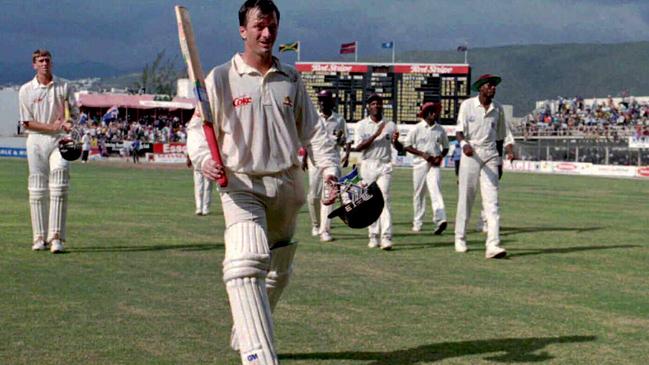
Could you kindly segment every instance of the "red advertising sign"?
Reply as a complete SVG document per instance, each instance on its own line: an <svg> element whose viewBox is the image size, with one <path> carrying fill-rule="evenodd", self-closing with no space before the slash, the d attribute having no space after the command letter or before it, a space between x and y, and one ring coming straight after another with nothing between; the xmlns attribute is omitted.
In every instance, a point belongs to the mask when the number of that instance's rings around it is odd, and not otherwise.
<svg viewBox="0 0 649 365"><path fill-rule="evenodd" d="M157 143L153 144L153 153L156 154L180 153L186 153L186 144L182 143L175 143Z"/></svg>
<svg viewBox="0 0 649 365"><path fill-rule="evenodd" d="M572 171L577 169L577 165L576 165L572 163L558 163L555 168L558 170L565 171Z"/></svg>
<svg viewBox="0 0 649 365"><path fill-rule="evenodd" d="M360 64L354 64L332 63L296 63L295 66L298 71L303 72L356 72L363 73L368 71L368 65Z"/></svg>
<svg viewBox="0 0 649 365"><path fill-rule="evenodd" d="M394 66L394 73L405 73L440 74L469 74L469 66L462 65L440 64L398 64Z"/></svg>
<svg viewBox="0 0 649 365"><path fill-rule="evenodd" d="M639 167L637 170L637 175L641 177L649 177L649 166L645 166L643 167Z"/></svg>

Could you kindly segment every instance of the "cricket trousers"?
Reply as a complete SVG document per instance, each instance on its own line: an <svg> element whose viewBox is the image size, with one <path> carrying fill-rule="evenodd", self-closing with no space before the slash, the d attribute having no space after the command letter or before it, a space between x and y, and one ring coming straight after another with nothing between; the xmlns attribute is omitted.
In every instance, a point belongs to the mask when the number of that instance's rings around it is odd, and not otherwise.
<svg viewBox="0 0 649 365"><path fill-rule="evenodd" d="M364 183L369 184L376 182L383 196L384 202L384 207L379 219L368 227L370 238L378 238L387 240L391 240L392 236L391 200L391 184L393 167L391 162L384 162L377 160L372 160L368 159L362 161L360 171L361 177Z"/></svg>
<svg viewBox="0 0 649 365"><path fill-rule="evenodd" d="M462 153L459 174L459 186L458 199L455 228L455 239L456 245L466 245L466 231L469 224L473 203L479 186L482 199L483 210L488 229L486 242L486 246L494 246L496 247L500 245L499 231L499 223L500 219L498 197L499 186L498 173L498 166L500 159L497 155L492 158L493 154L484 160L480 156L480 151L476 149L473 156L469 157Z"/></svg>
<svg viewBox="0 0 649 365"><path fill-rule="evenodd" d="M55 238L66 241L66 226L70 163L62 157L58 149L58 145L61 135L55 134L44 134L31 132L28 136L26 143L29 173L28 183L30 211L34 241L41 239L49 241Z"/></svg>
<svg viewBox="0 0 649 365"><path fill-rule="evenodd" d="M308 158L308 166L309 188L307 196L307 203L313 228L318 228L319 233L330 233L331 229L331 220L327 217L334 209L334 204L328 206L321 204L324 192L323 185L323 169L315 166Z"/></svg>
<svg viewBox="0 0 649 365"><path fill-rule="evenodd" d="M209 214L212 196L213 183L203 175L199 169L193 169L194 187L195 203L196 209L196 213Z"/></svg>
<svg viewBox="0 0 649 365"><path fill-rule="evenodd" d="M433 214L433 222L436 226L441 222L447 220L444 203L441 191L441 173L439 167L435 167L426 162L413 167L413 205L414 209L413 228L421 228L425 212L425 189L427 189L431 202Z"/></svg>

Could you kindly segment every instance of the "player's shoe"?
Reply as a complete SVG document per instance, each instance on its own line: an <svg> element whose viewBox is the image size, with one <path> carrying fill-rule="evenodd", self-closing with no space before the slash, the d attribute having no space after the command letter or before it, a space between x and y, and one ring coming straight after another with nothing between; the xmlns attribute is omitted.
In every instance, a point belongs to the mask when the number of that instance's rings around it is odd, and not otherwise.
<svg viewBox="0 0 649 365"><path fill-rule="evenodd" d="M505 249L499 246L489 246L486 248L485 257L488 259L496 259L503 258L505 257L507 253Z"/></svg>
<svg viewBox="0 0 649 365"><path fill-rule="evenodd" d="M463 240L457 240L456 238L455 243L455 251L459 253L466 253L468 250L468 248L465 241Z"/></svg>
<svg viewBox="0 0 649 365"><path fill-rule="evenodd" d="M202 213L203 216L206 216L210 214L210 211L208 210L204 210Z"/></svg>
<svg viewBox="0 0 649 365"><path fill-rule="evenodd" d="M40 251L47 250L48 247L46 242L41 238L39 238L33 243L32 248L33 251Z"/></svg>
<svg viewBox="0 0 649 365"><path fill-rule="evenodd" d="M53 239L50 244L50 252L54 254L61 253L64 251L64 247L63 242L59 239Z"/></svg>
<svg viewBox="0 0 649 365"><path fill-rule="evenodd" d="M380 246L381 249L387 251L391 250L393 246L391 240L387 238L383 238L381 241Z"/></svg>
<svg viewBox="0 0 649 365"><path fill-rule="evenodd" d="M374 237L370 237L370 239L368 245L369 248L375 248L379 247L379 241L378 237L372 236Z"/></svg>
<svg viewBox="0 0 649 365"><path fill-rule="evenodd" d="M412 232L418 233L421 232L421 225L419 225L413 224L412 228Z"/></svg>
<svg viewBox="0 0 649 365"><path fill-rule="evenodd" d="M334 239L330 233L328 232L322 232L320 235L320 241L325 242L330 242L334 240Z"/></svg>
<svg viewBox="0 0 649 365"><path fill-rule="evenodd" d="M311 234L314 238L315 237L319 236L319 227L312 227Z"/></svg>
<svg viewBox="0 0 649 365"><path fill-rule="evenodd" d="M448 224L447 221L441 221L437 226L434 232L435 235L441 235L444 230L446 229Z"/></svg>
<svg viewBox="0 0 649 365"><path fill-rule="evenodd" d="M195 212L195 215L199 216L203 215L202 211L201 209L197 209Z"/></svg>

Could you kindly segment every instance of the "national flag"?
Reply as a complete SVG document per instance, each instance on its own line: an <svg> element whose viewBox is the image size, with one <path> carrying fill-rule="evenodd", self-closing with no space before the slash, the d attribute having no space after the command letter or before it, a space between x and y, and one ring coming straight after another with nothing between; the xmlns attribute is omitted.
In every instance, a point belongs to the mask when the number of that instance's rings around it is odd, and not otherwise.
<svg viewBox="0 0 649 365"><path fill-rule="evenodd" d="M354 168L350 173L346 175L339 178L339 183L342 184L358 184L361 180L360 176L359 176L357 168Z"/></svg>
<svg viewBox="0 0 649 365"><path fill-rule="evenodd" d="M340 54L347 54L356 53L356 50L357 42L355 41L350 43L345 43L341 44L340 50Z"/></svg>
<svg viewBox="0 0 649 365"><path fill-rule="evenodd" d="M299 41L298 41L290 43L282 44L279 47L279 52L282 53L291 51L296 52L300 51L299 50Z"/></svg>
<svg viewBox="0 0 649 365"><path fill-rule="evenodd" d="M466 52L468 49L469 48L465 45L461 45L457 47L457 52Z"/></svg>
<svg viewBox="0 0 649 365"><path fill-rule="evenodd" d="M79 119L79 124L81 124L82 125L87 123L88 119L88 117L86 113L81 113Z"/></svg>
<svg viewBox="0 0 649 365"><path fill-rule="evenodd" d="M107 122L118 118L119 112L118 107L116 106L112 106L104 115L102 118L102 121Z"/></svg>
<svg viewBox="0 0 649 365"><path fill-rule="evenodd" d="M381 45L382 48L387 49L392 49L394 46L394 41L389 41L391 42L383 42Z"/></svg>

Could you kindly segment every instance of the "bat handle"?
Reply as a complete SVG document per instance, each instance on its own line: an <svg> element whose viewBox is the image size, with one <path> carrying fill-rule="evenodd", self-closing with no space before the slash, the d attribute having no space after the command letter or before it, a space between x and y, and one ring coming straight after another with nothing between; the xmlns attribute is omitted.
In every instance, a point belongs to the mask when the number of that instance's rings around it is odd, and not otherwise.
<svg viewBox="0 0 649 365"><path fill-rule="evenodd" d="M203 128L210 151L212 159L220 166L224 166L218 146L214 130L213 124L209 122L203 122ZM225 187L228 185L228 181L227 177L224 172L221 178L220 177L217 181L220 187Z"/></svg>

